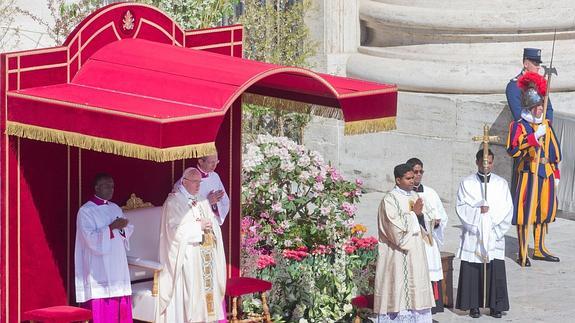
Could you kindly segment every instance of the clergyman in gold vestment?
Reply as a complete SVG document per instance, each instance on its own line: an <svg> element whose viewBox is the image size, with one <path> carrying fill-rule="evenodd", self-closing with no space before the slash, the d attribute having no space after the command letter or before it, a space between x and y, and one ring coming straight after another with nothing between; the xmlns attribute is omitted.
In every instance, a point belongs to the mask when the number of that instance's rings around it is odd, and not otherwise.
<svg viewBox="0 0 575 323"><path fill-rule="evenodd" d="M418 197L416 192L412 191L414 175L411 166L404 164L400 164L394 168L394 174L396 185L393 189L385 194L380 204L378 216L379 252L376 271L374 301L374 311L378 316L378 322L408 321L413 322L432 322L431 309L435 304L430 281L424 243L424 236L417 217L423 216L426 209L421 198Z"/></svg>

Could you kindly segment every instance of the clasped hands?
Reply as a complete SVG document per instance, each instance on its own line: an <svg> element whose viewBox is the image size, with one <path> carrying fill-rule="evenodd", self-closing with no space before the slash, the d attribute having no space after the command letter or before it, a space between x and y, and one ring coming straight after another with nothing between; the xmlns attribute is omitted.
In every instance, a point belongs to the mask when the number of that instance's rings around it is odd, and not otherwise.
<svg viewBox="0 0 575 323"><path fill-rule="evenodd" d="M213 190L208 193L207 198L211 206L212 205L217 204L222 198L224 196L224 192L223 190L219 190L213 191Z"/></svg>
<svg viewBox="0 0 575 323"><path fill-rule="evenodd" d="M482 200L480 203L480 205L481 213L484 214L488 212L489 210L488 202L486 200Z"/></svg>
<svg viewBox="0 0 575 323"><path fill-rule="evenodd" d="M116 229L121 230L127 226L129 221L125 218L117 217L110 225L109 223L109 228L112 230Z"/></svg>

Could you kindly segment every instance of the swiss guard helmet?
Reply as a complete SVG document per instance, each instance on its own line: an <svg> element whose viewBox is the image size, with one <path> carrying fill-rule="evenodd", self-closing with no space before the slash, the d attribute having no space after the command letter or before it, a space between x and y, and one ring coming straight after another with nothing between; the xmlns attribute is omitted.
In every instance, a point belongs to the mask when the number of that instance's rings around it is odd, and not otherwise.
<svg viewBox="0 0 575 323"><path fill-rule="evenodd" d="M530 109L536 106L544 104L543 103L543 99L539 94L535 88L529 88L523 92L522 95L522 106L525 108Z"/></svg>
<svg viewBox="0 0 575 323"><path fill-rule="evenodd" d="M545 95L547 88L547 83L544 77L537 73L531 72L527 72L519 77L518 81L518 85L522 91L521 99L523 108L530 109L536 106L543 104L543 99Z"/></svg>

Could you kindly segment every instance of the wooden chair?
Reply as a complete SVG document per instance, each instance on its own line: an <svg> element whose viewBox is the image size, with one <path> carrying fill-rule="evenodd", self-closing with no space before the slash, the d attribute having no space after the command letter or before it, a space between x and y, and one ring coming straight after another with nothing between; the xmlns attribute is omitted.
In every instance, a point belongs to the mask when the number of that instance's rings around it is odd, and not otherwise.
<svg viewBox="0 0 575 323"><path fill-rule="evenodd" d="M264 322L271 323L271 317L267 303L266 292L272 288L272 283L267 281L254 278L244 277L235 277L227 280L226 287L226 295L232 298L232 316L231 323L238 323L259 322L263 320ZM263 314L245 319L238 319L238 298L243 295L252 294L254 293L260 293L263 309Z"/></svg>
<svg viewBox="0 0 575 323"><path fill-rule="evenodd" d="M55 323L74 322L83 322L88 323L92 318L92 314L90 310L82 308L70 306L54 306L52 307L36 309L23 313L22 320L32 322L51 322Z"/></svg>
<svg viewBox="0 0 575 323"><path fill-rule="evenodd" d="M353 322L354 323L361 323L362 321L360 314L360 310L364 309L368 309L371 311L373 310L374 298L375 297L372 294L368 295L359 295L352 299L351 303L355 310L355 316Z"/></svg>

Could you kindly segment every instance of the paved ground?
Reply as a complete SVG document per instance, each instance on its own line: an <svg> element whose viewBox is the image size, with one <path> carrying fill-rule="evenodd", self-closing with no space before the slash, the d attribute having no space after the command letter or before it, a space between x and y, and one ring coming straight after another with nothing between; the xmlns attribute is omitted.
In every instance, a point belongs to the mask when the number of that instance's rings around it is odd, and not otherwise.
<svg viewBox="0 0 575 323"><path fill-rule="evenodd" d="M560 263L550 263L532 260L532 268L522 268L514 262L518 250L516 232L513 226L506 236L506 265L510 303L510 310L499 320L486 315L482 315L480 319L472 319L464 312L448 309L443 313L439 313L433 316L436 322L486 321L513 322L572 322L575 315L575 213L567 213L550 225L547 245L549 249L562 259ZM377 235L377 209L383 193L375 193L365 194L358 208L357 222L367 226L369 235ZM459 243L460 223L453 210L446 210L450 218L446 230L446 241L443 251L455 252ZM459 273L459 260L455 259L454 264L454 296L456 292ZM481 310L483 314L488 314L489 310Z"/></svg>

